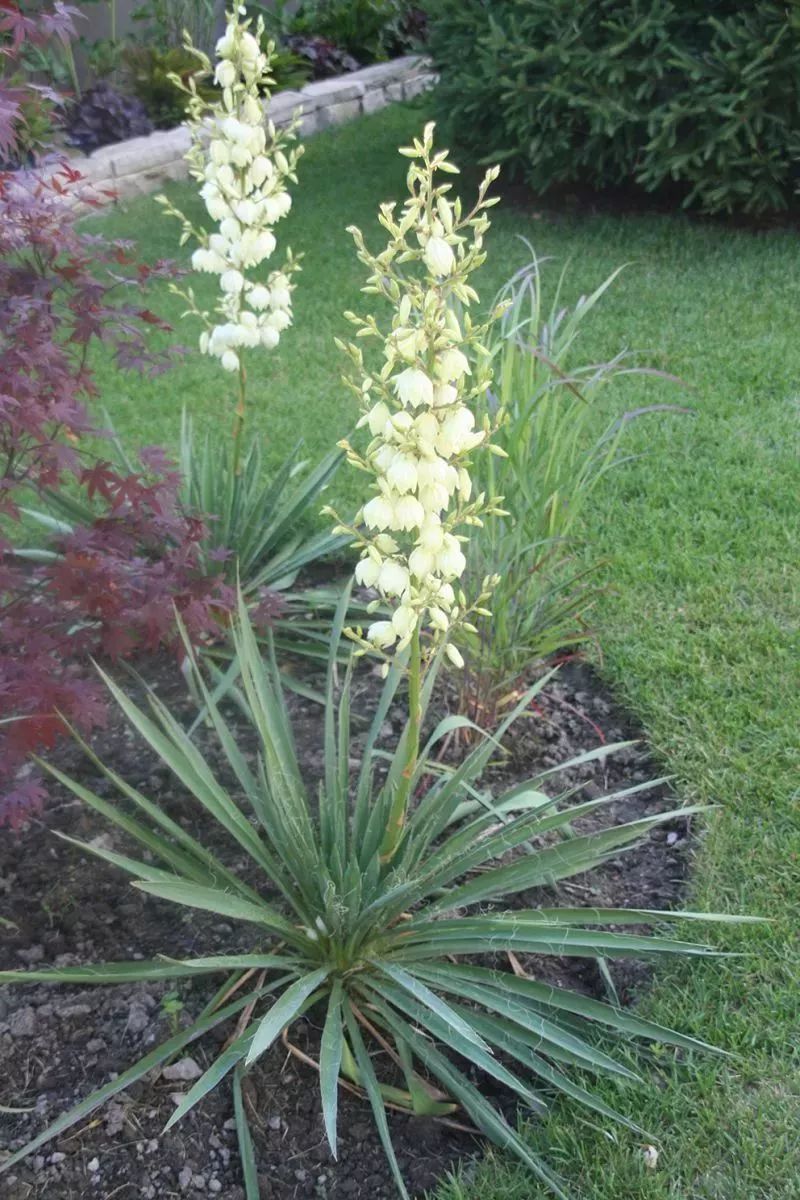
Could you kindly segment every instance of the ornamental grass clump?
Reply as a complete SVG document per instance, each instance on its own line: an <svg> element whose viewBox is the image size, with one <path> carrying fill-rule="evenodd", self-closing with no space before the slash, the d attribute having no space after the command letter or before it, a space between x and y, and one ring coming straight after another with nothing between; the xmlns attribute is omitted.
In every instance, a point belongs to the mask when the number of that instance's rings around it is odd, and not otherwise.
<svg viewBox="0 0 800 1200"><path fill-rule="evenodd" d="M623 379L647 376L678 382L673 376L643 366L624 348L605 363L580 358L580 343L592 315L623 268L619 268L571 307L563 299L566 270L561 272L548 305L544 297L543 264L528 242L531 259L502 287L495 304L505 309L490 338L494 381L480 399L479 413L492 415L497 422L495 442L505 452L501 458L480 456L473 470L474 487L503 495L504 514L490 513L472 538L466 586L475 588L489 569L496 574L491 617L476 620L478 632L469 636L463 649L467 667L460 677L460 709L484 726L493 727L523 691L532 666L559 652L569 652L593 637L588 615L602 593L599 561L582 531L582 520L607 474L631 460L623 445L630 426L641 417L658 413L687 413L687 409L661 402L624 410L619 403Z"/></svg>
<svg viewBox="0 0 800 1200"><path fill-rule="evenodd" d="M179 1100L170 1127L230 1076L247 1200L258 1200L257 1163L242 1096L242 1080L280 1036L292 1051L292 1022L306 1013L321 1031L316 1060L322 1121L332 1154L336 1155L339 1086L357 1089L370 1105L400 1196L408 1195L392 1145L388 1110L399 1108L433 1119L457 1118L513 1154L559 1198L567 1195L562 1183L476 1081L479 1076L509 1090L534 1117L559 1094L643 1135L592 1088L592 1074L626 1084L637 1078L629 1065L630 1038L644 1038L691 1053L704 1044L609 1004L537 979L533 963L521 977L503 966L504 954L590 957L713 953L703 945L622 929L663 922L667 913L561 907L551 899L559 881L591 870L675 815L671 811L582 834L580 820L653 785L645 783L590 799L552 785L559 772L605 758L620 747L604 746L493 794L480 778L507 730L548 682L546 675L529 689L493 736L482 734L458 766L437 761L442 741L466 719L452 716L425 725L439 664L470 609L454 584L462 566L443 540L463 517L479 520L486 499L473 498L461 473L491 431L461 417L458 449L439 440L450 416L466 409L469 390L489 382L480 339L465 316L450 315L450 298L474 301L464 266L485 226L479 205L463 226L456 201L438 233L427 201L436 194L435 172L454 170L433 148L431 127L411 149L410 199L396 227L391 211L381 212L391 240L366 288L384 288L395 310L392 351L383 337L384 368L361 380L367 425L373 413L373 443L350 458L370 471L385 508L359 538L364 563L390 564L399 581L376 579L390 608L391 631L352 631L356 649L340 684L339 650L349 599L343 594L331 631L324 727L324 772L318 789L309 788L301 769L273 652L262 656L241 597L233 637L241 679L241 706L249 718L258 756L239 746L218 700L195 669L196 685L236 786L235 795L220 781L202 750L154 692L140 708L110 678L106 682L131 725L227 836L238 870L96 758L93 762L126 801L118 805L51 767L65 787L126 833L131 849L112 852L99 838L77 848L122 868L140 891L184 907L212 912L252 930L248 951L177 961L172 957L144 961L0 973L0 981L97 984L221 975L221 983L192 1022L68 1112L0 1166L1 1172L223 1022L231 1029L222 1051L209 1047L210 1065ZM359 653L380 651L385 677L364 740L354 741L350 684ZM380 730L407 684L409 721L391 753L379 745ZM411 564L424 529L443 529L423 571ZM440 461L448 468L435 495L419 466ZM535 888L547 887L547 907L528 906ZM421 439L411 430L419 416L435 422ZM399 453L411 469L387 479ZM404 261L414 273L415 284L399 278ZM441 388L452 388L441 406L433 402ZM453 588L452 602L440 603L445 587ZM408 250L397 250L397 239L408 235Z"/></svg>

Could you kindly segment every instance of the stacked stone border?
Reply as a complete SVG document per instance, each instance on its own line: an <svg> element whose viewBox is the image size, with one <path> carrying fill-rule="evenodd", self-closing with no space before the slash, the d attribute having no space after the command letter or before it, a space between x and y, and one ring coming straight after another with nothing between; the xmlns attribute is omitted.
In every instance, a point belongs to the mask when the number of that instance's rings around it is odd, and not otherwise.
<svg viewBox="0 0 800 1200"><path fill-rule="evenodd" d="M378 110L395 101L413 98L431 86L434 80L428 62L416 56L407 56L364 68L346 75L309 84L301 89L279 92L271 101L268 114L277 126L287 125L297 111L301 114L301 137L306 138L317 132ZM188 178L188 168L184 158L190 144L189 131L184 125L174 129L120 142L71 161L93 191L112 194L110 199L117 204L158 189L167 181ZM79 191L71 191L74 207L85 208Z"/></svg>

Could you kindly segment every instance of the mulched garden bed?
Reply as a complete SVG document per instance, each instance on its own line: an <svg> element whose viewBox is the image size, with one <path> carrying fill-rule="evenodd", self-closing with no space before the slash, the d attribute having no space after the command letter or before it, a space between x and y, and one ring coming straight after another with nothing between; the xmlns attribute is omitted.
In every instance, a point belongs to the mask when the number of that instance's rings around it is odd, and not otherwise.
<svg viewBox="0 0 800 1200"><path fill-rule="evenodd" d="M115 870L51 834L56 831L123 850L123 838L77 802L56 790L44 817L16 836L5 832L0 840L0 912L12 926L0 926L1 963L10 967L220 953L248 947L246 928L142 896ZM123 1070L199 1012L220 982L216 979L93 988L35 986L0 988L0 1106L32 1109L26 1113L0 1113L0 1155L19 1146L81 1098ZM66 1200L220 1196L227 1200L244 1200L230 1093L223 1085L166 1136L161 1132L187 1082L154 1073L0 1178L0 1192L10 1200ZM339 1160L334 1163L325 1140L314 1072L279 1042L245 1079L245 1099L254 1136L262 1195L273 1200L307 1197L384 1199L396 1195L367 1103L343 1093L341 1099ZM569 662L538 700L539 710L517 724L506 759L492 770L505 786L599 744L636 736L638 730L587 666ZM580 876L559 887L560 903L669 909L678 903L690 864L689 822L678 816L652 833L641 847L623 854L590 876ZM167 773L116 717L92 741L99 757L204 838L232 867L247 868ZM398 1159L412 1194L431 1188L456 1161L480 1152L475 1140L444 1125L393 1114L391 1124ZM644 747L624 750L605 764L588 764L553 786L584 781L586 798L659 775ZM593 960L521 958L524 968L539 977L605 998L605 985ZM319 777L322 767L321 709L296 697L291 700L301 760L310 781ZM579 828L633 820L676 803L662 787L625 799ZM147 674L161 697L188 719L194 714L180 677L162 665ZM622 1003L632 1003L647 981L647 968L629 959L611 968ZM225 1025L188 1049L178 1073L206 1067L231 1031ZM58 764L100 793L111 791L92 765L71 745L58 754ZM320 1031L315 1012L290 1029L291 1045L314 1058ZM366 712L378 688L369 667L357 679L358 707ZM383 732L388 744L398 737L404 713L399 705L391 711ZM521 906L544 903L542 889L517 901Z"/></svg>

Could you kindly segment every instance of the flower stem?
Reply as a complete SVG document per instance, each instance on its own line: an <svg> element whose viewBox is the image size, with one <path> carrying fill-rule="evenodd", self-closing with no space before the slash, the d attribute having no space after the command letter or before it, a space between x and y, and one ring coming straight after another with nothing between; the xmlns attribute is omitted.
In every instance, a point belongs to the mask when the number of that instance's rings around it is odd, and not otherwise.
<svg viewBox="0 0 800 1200"><path fill-rule="evenodd" d="M399 846L405 827L411 794L411 784L418 764L421 727L422 658L419 622L411 638L408 679L408 703L409 713L407 731L406 761L390 812L389 819L380 854L381 861L385 863L391 861Z"/></svg>
<svg viewBox="0 0 800 1200"><path fill-rule="evenodd" d="M233 437L233 474L236 478L241 474L242 468L241 457L242 443L246 412L246 373L243 365L240 361L238 372L239 385L238 390L238 399L235 411Z"/></svg>

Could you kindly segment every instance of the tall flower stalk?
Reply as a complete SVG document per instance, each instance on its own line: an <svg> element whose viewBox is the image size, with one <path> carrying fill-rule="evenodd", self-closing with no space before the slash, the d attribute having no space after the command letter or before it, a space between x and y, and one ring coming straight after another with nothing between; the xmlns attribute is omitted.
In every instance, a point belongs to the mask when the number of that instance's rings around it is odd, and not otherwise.
<svg viewBox="0 0 800 1200"><path fill-rule="evenodd" d="M377 590L391 613L362 630L349 631L362 653L379 652L388 671L390 655L408 650L409 712L407 760L384 842L384 856L393 856L402 833L419 753L422 680L439 644L455 667L463 666L463 657L452 639L459 630L474 630L469 617L482 613L495 580L488 576L472 606L458 585L465 568L466 527L480 525L485 515L499 511L497 498L473 493L469 454L479 449L503 453L489 443L492 430L488 417L478 428L473 408L491 382L491 362L486 337L500 309L485 324L475 325L468 310L479 298L469 278L485 259L483 244L489 221L486 210L497 201L486 194L499 169L487 170L474 207L465 215L447 177L458 173L445 151L434 151L432 122L411 146L400 149L411 161L407 175L409 196L398 216L393 203L380 206L379 221L390 236L385 249L373 255L358 227L350 227L360 261L371 271L364 292L386 298L394 310L388 330L375 315L346 314L359 340L372 338L380 343L380 366L369 370L359 344L339 342L352 367L347 380L362 407L359 427L366 427L373 438L362 453L347 440L340 443L352 465L372 476L372 493L352 525L339 525L353 535L361 556L355 572L357 582Z"/></svg>
<svg viewBox="0 0 800 1200"><path fill-rule="evenodd" d="M175 75L172 81L188 93L188 113L193 142L187 156L192 177L198 182L207 213L217 226L212 232L194 224L164 196L157 197L167 212L182 223L181 245L193 239L197 244L191 259L194 270L218 275L220 294L212 313L199 309L191 289L174 289L187 301L189 313L204 322L199 344L201 352L217 359L224 370L238 374L237 402L234 409L232 480L241 473L243 434L246 417L246 375L243 352L250 348L275 349L282 333L291 323L292 278L299 265L288 249L283 267L270 271L265 280L257 271L274 254L277 244L273 226L291 210L291 197L286 183L297 181L296 166L303 149L296 141L296 122L278 131L268 116L274 43L261 50L265 22L245 18L245 8L236 8L226 14L226 31L217 43L214 78L221 91L221 99L210 103L198 94L194 76L185 84ZM200 77L213 71L209 58L192 44L187 34L187 48L198 58Z"/></svg>

